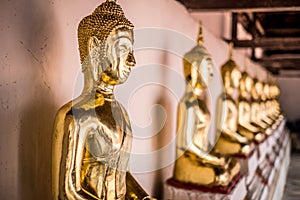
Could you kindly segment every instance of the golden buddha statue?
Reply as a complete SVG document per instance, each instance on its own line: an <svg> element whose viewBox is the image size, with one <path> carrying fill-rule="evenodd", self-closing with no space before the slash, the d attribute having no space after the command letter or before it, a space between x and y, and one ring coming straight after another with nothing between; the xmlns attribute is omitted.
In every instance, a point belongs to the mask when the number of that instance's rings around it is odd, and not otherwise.
<svg viewBox="0 0 300 200"><path fill-rule="evenodd" d="M242 74L239 84L239 91L238 108L239 112L238 117L238 131L242 134L249 139L251 139L259 143L263 141L265 137L263 132L262 134L263 130L251 123L251 105L250 100L251 102L250 95L253 85L253 80L248 74L245 70ZM247 69L247 65L245 68Z"/></svg>
<svg viewBox="0 0 300 200"><path fill-rule="evenodd" d="M279 101L278 100L279 94L280 96L280 90L278 86L275 81L274 79L274 83L271 85L270 90L270 96L272 104L272 106L271 104L272 110L275 116L277 116L278 123L280 123L281 120L285 118L284 117L281 110Z"/></svg>
<svg viewBox="0 0 300 200"><path fill-rule="evenodd" d="M59 199L81 200L90 199L139 199L150 199L147 194L127 171L132 142L131 125L126 111L120 103L114 97L114 87L126 81L135 62L133 51L133 25L125 16L121 7L114 1L109 0L103 3L90 15L81 20L78 29L78 38L81 62L84 75L84 89L80 96L63 106L57 113L54 128L52 156L52 199Z"/></svg>
<svg viewBox="0 0 300 200"><path fill-rule="evenodd" d="M269 83L266 83L264 87L264 92L266 95L265 108L266 106L266 116L271 119L273 123L276 121L277 117L274 112L273 107L272 109L273 104L272 100L271 87Z"/></svg>
<svg viewBox="0 0 300 200"><path fill-rule="evenodd" d="M274 122L273 119L270 118L267 113L268 113L267 103L268 97L269 88L267 83L263 82L262 81L262 85L261 98L260 108L261 110L261 116L262 118L260 119L271 127L272 126Z"/></svg>
<svg viewBox="0 0 300 200"><path fill-rule="evenodd" d="M263 121L262 118L263 114L262 113L263 111L261 110L260 101L261 91L263 90L263 86L261 82L256 78L254 78L253 81L253 86L251 90L251 124L252 124L259 127L264 130L265 130L264 132L268 135L269 135L273 132L272 131L268 125L268 124Z"/></svg>
<svg viewBox="0 0 300 200"><path fill-rule="evenodd" d="M204 95L204 91L211 80L213 76L213 66L211 56L203 45L202 29L200 23L200 31L198 39L198 45L184 55L183 66L184 64L184 72L187 82L185 93L178 106L177 127L177 144L176 149L177 159L175 163L173 178L180 183L211 187L216 186L228 186L235 177L239 175L240 165L235 159L209 153L211 145L208 140L208 136L210 124L210 115Z"/></svg>
<svg viewBox="0 0 300 200"><path fill-rule="evenodd" d="M277 98L279 94L279 90L278 86L273 83L269 83L267 88L265 89L265 93L267 93L266 107L267 111L267 115L273 122L273 126L272 124L273 129L276 129L284 117L283 116L281 112L280 106L278 101Z"/></svg>
<svg viewBox="0 0 300 200"><path fill-rule="evenodd" d="M231 42L230 47L230 51L229 59L221 68L224 85L224 92L219 99L218 103L217 114L217 131L221 133L219 138L213 150L221 154L229 155L246 156L250 154L254 148L253 143L249 139L242 135L237 132L238 118L238 112L236 104L232 96L233 91L237 86L239 82L240 73L235 63L232 59L232 49L233 47Z"/></svg>

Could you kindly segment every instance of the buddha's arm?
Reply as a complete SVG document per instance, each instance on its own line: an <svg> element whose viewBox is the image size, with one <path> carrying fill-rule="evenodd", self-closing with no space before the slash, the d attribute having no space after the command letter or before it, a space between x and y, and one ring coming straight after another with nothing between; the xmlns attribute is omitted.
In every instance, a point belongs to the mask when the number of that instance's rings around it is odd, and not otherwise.
<svg viewBox="0 0 300 200"><path fill-rule="evenodd" d="M273 124L272 123L272 120L267 116L266 111L266 106L264 102L262 102L260 106L261 112L261 120L265 122L269 125Z"/></svg>
<svg viewBox="0 0 300 200"><path fill-rule="evenodd" d="M83 200L87 198L83 196L78 193L81 189L80 181L78 178L78 173L80 169L79 169L75 167L76 155L80 154L80 152L78 152L78 146L77 148L78 143L82 143L83 142L79 142L79 135L73 116L69 116L70 120L69 126L65 127L65 139L67 144L66 145L64 141L64 146L62 150L62 152L66 154L65 163L61 168L65 166L65 172L63 173L64 179L64 189L67 199L70 199ZM74 170L78 170L74 172Z"/></svg>
<svg viewBox="0 0 300 200"><path fill-rule="evenodd" d="M226 102L221 96L218 100L217 106L217 110L216 127L217 135L224 134L231 139L235 141L237 141L241 143L246 143L248 142L247 138L246 138L242 136L236 132L229 129L228 126L227 122L228 114L228 109L230 102Z"/></svg>
<svg viewBox="0 0 300 200"><path fill-rule="evenodd" d="M259 132L259 129L256 127L250 124L250 122L247 122L244 118L244 114L245 116L244 111L245 111L244 107L247 106L245 102L239 102L239 118L238 116L239 121L239 125L245 129L249 130L251 132Z"/></svg>
<svg viewBox="0 0 300 200"><path fill-rule="evenodd" d="M254 114L256 117L256 121L264 125L264 127L267 127L268 126L266 122L264 122L262 118L263 118L263 112L262 112L260 104L257 104L255 108L255 112Z"/></svg>
<svg viewBox="0 0 300 200"><path fill-rule="evenodd" d="M67 147L69 135L67 130L68 130L67 126L68 127L72 120L72 118L68 117L67 118L67 113L71 110L72 104L72 102L69 102L69 103L63 106L58 112L56 116L53 130L52 147L52 199L55 200L62 199L66 199L65 194L65 183L64 179L66 172L66 166L65 168L66 161Z"/></svg>
<svg viewBox="0 0 300 200"><path fill-rule="evenodd" d="M254 123L258 122L257 117L257 104L256 103L252 103L251 108L251 122L256 122Z"/></svg>
<svg viewBox="0 0 300 200"><path fill-rule="evenodd" d="M201 158L208 161L208 163L210 163L216 165L223 166L224 164L224 160L221 160L216 157L210 155L201 148L201 146L197 145L197 141L194 141L195 138L194 135L197 131L197 127L196 129L197 123L197 115L194 108L187 108L184 106L179 106L178 115L179 113L178 120L178 136L180 141L178 142L178 146L182 151L186 151L186 150L195 154Z"/></svg>
<svg viewBox="0 0 300 200"><path fill-rule="evenodd" d="M263 121L259 120L259 108L258 104L254 103L251 106L251 123L256 125L262 128L262 129L266 129L267 127L267 126Z"/></svg>
<svg viewBox="0 0 300 200"><path fill-rule="evenodd" d="M76 142L74 139L74 131L72 134L72 128L74 128L74 120L72 116L67 114L71 109L72 103L68 103L59 111L56 117L54 128L53 140L52 151L52 200L65 199L77 199L75 200L85 199L78 195L77 193L72 180L72 171L73 167L72 166L73 162L72 158L74 154L74 143Z"/></svg>
<svg viewBox="0 0 300 200"><path fill-rule="evenodd" d="M248 143L248 142L247 138L246 138L242 136L236 132L232 132L232 131L226 128L222 128L224 129L218 130L220 131L228 137L240 143Z"/></svg>
<svg viewBox="0 0 300 200"><path fill-rule="evenodd" d="M189 145L188 150L188 151L192 152L201 158L207 161L207 163L214 165L220 166L224 166L225 162L225 160L224 159L220 159L216 157L211 155L208 153L204 151L193 143Z"/></svg>

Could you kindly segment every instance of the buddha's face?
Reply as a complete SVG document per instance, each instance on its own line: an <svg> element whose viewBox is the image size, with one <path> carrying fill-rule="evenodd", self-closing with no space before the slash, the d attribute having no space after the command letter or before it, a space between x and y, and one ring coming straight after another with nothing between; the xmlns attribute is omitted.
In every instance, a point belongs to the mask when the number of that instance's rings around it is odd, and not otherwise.
<svg viewBox="0 0 300 200"><path fill-rule="evenodd" d="M280 94L280 90L278 86L276 85L274 85L274 93L273 97L275 98L279 96Z"/></svg>
<svg viewBox="0 0 300 200"><path fill-rule="evenodd" d="M261 82L257 82L255 85L255 89L257 94L260 96L261 96L262 92L263 86Z"/></svg>
<svg viewBox="0 0 300 200"><path fill-rule="evenodd" d="M192 64L191 73L191 81L192 87L197 88L206 88L211 81L213 77L213 65L212 61L210 57L206 57L201 60L202 61L197 61Z"/></svg>
<svg viewBox="0 0 300 200"><path fill-rule="evenodd" d="M251 77L249 76L248 75L245 81L245 86L246 92L249 92L247 93L251 92L252 87L253 85L253 81Z"/></svg>
<svg viewBox="0 0 300 200"><path fill-rule="evenodd" d="M105 69L101 75L101 81L111 85L121 84L125 82L129 76L131 71L131 67L135 66L135 59L133 53L133 34L131 30L125 29L118 29L109 35L107 42L108 46L107 51L107 55L109 66Z"/></svg>
<svg viewBox="0 0 300 200"><path fill-rule="evenodd" d="M267 84L265 84L264 87L264 93L266 98L269 98L269 93L270 93L269 89L269 85Z"/></svg>
<svg viewBox="0 0 300 200"><path fill-rule="evenodd" d="M213 77L213 64L211 58L207 57L208 58L204 58L201 63L200 68L200 74L202 78L203 82L204 82L208 85L211 81Z"/></svg>
<svg viewBox="0 0 300 200"><path fill-rule="evenodd" d="M232 70L230 78L231 79L232 87L234 88L238 88L240 79L241 77L241 72L237 69L236 68Z"/></svg>

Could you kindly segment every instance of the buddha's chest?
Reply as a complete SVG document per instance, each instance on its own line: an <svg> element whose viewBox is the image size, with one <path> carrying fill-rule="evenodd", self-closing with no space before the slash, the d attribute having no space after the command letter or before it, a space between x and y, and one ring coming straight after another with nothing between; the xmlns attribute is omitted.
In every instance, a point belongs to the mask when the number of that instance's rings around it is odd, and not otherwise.
<svg viewBox="0 0 300 200"><path fill-rule="evenodd" d="M127 114L123 112L123 110L119 106L106 105L104 106L95 108L94 110L82 111L76 115L76 131L79 143L78 145L83 147L88 153L90 155L98 160L109 157L115 154L119 153L123 146L131 142L127 134L131 134L131 129L128 118Z"/></svg>
<svg viewBox="0 0 300 200"><path fill-rule="evenodd" d="M208 126L210 122L210 117L211 119L210 113L204 102L197 100L193 101L192 100L191 105L192 109L190 109L190 115L194 115L191 118L195 119L195 124L199 130L200 129L203 128L208 127Z"/></svg>

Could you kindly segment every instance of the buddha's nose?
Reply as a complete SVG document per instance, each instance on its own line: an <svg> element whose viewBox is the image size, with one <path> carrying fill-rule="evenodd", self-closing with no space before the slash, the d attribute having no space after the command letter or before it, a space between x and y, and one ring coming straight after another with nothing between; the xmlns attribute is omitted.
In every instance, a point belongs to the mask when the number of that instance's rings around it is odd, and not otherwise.
<svg viewBox="0 0 300 200"><path fill-rule="evenodd" d="M133 52L130 52L127 57L126 61L126 65L131 67L135 66L136 62L135 58L134 57Z"/></svg>

